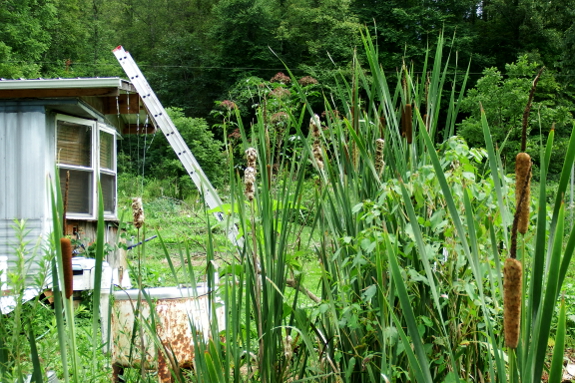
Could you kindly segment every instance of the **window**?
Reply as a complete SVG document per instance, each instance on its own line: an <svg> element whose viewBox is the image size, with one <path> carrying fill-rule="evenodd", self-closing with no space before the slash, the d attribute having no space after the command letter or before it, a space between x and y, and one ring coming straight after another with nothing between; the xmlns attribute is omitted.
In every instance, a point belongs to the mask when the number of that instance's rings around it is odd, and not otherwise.
<svg viewBox="0 0 575 383"><path fill-rule="evenodd" d="M114 218L116 214L116 146L115 131L103 124L90 120L58 115L56 122L56 160L59 169L60 185L63 197L67 193L67 213L68 218L85 219L96 219L97 205L96 187L98 176L100 177L104 200L104 211L107 218ZM69 180L67 188L66 181L69 173Z"/></svg>
<svg viewBox="0 0 575 383"><path fill-rule="evenodd" d="M103 196L105 214L115 216L116 212L116 157L116 145L115 132L105 127L101 126L99 130L100 144L99 154L100 158L99 162L100 166L100 179Z"/></svg>

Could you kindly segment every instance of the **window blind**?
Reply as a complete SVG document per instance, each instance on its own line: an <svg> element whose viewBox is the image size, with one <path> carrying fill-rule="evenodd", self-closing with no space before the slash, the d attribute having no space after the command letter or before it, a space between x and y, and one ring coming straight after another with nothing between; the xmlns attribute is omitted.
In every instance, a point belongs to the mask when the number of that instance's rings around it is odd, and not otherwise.
<svg viewBox="0 0 575 383"><path fill-rule="evenodd" d="M92 166L91 156L92 140L92 127L65 121L58 121L57 134L57 159L59 164L65 164L89 167Z"/></svg>

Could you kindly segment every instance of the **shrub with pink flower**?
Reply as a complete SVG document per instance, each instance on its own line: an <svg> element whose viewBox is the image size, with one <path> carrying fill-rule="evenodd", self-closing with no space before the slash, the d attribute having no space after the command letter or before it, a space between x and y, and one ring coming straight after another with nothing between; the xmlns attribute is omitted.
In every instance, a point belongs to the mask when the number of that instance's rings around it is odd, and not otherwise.
<svg viewBox="0 0 575 383"><path fill-rule="evenodd" d="M237 105L232 101L228 100L224 100L220 102L220 107L229 111L237 109Z"/></svg>
<svg viewBox="0 0 575 383"><path fill-rule="evenodd" d="M279 72L270 79L270 82L278 82L284 84L289 84L291 81L290 77L285 75L283 72Z"/></svg>
<svg viewBox="0 0 575 383"><path fill-rule="evenodd" d="M239 129L240 128L237 128L233 130L228 136L229 139L240 139L241 137L241 133Z"/></svg>
<svg viewBox="0 0 575 383"><path fill-rule="evenodd" d="M274 90L270 92L270 95L277 98L282 98L286 96L290 96L291 94L291 92L287 89L280 86L280 87L275 88Z"/></svg>
<svg viewBox="0 0 575 383"><path fill-rule="evenodd" d="M301 86L305 86L314 85L318 84L318 81L314 78L310 76L304 76L298 80L298 82Z"/></svg>

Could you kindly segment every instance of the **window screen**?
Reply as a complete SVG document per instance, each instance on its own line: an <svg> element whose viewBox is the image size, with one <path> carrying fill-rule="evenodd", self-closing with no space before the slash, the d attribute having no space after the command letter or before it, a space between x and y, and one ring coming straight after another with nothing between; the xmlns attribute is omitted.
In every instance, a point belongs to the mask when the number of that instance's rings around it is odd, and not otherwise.
<svg viewBox="0 0 575 383"><path fill-rule="evenodd" d="M66 179L68 171L70 176L68 187L67 210L66 208L66 213L87 214L93 215L93 204L92 191L93 189L92 172L88 172L75 170L71 170L60 168L59 172L61 189L63 198L66 196Z"/></svg>
<svg viewBox="0 0 575 383"><path fill-rule="evenodd" d="M110 170L114 170L114 135L110 134L100 130L100 168Z"/></svg>
<svg viewBox="0 0 575 383"><path fill-rule="evenodd" d="M114 214L115 212L116 200L115 202L116 190L116 179L115 175L101 174L100 179L103 196L104 204L104 211L109 214Z"/></svg>
<svg viewBox="0 0 575 383"><path fill-rule="evenodd" d="M58 121L57 128L57 160L59 164L64 164L89 167L92 167L92 127L66 121Z"/></svg>

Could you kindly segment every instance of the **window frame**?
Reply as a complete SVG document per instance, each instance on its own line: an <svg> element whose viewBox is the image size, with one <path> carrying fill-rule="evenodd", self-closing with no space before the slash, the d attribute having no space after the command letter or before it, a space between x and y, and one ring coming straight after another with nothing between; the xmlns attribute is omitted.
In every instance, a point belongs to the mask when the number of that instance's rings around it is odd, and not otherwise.
<svg viewBox="0 0 575 383"><path fill-rule="evenodd" d="M104 217L113 219L117 217L117 146L117 132L114 128L102 123L98 123L97 136L97 140L98 144L95 150L97 153L97 163L98 173L100 180L102 174L109 176L113 176L114 181L113 194L113 211L108 211L104 210ZM112 169L104 168L100 165L101 160L99 147L101 142L101 133L110 134L112 137L112 146L111 150L112 158ZM97 201L94 205L97 206Z"/></svg>
<svg viewBox="0 0 575 383"><path fill-rule="evenodd" d="M101 174L113 177L114 182L113 193L113 211L104 211L104 217L107 219L117 219L117 155L116 151L117 147L117 131L112 127L96 120L77 117L61 114L57 114L55 118L55 161L58 172L61 169L91 173L90 198L89 206L90 213L67 212L65 216L69 219L84 220L93 220L97 219L98 205L97 186L97 182ZM90 167L62 163L59 161L58 130L58 123L61 121L91 127ZM105 168L100 166L100 144L101 132L112 135L112 169Z"/></svg>

